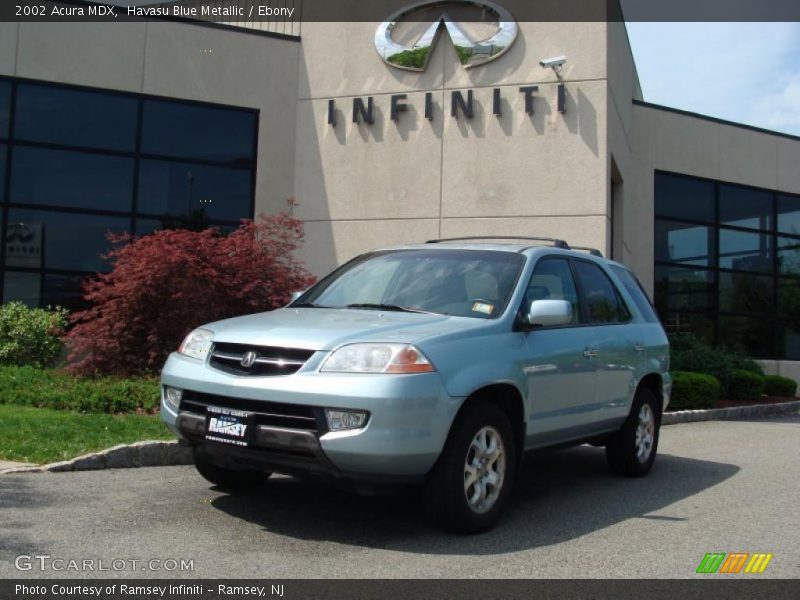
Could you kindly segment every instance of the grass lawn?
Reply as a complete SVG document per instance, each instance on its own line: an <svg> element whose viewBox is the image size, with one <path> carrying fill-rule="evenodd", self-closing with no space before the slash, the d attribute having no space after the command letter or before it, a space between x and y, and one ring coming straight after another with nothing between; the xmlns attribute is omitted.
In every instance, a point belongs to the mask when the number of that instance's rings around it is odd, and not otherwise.
<svg viewBox="0 0 800 600"><path fill-rule="evenodd" d="M0 459L41 464L63 460L119 444L154 439L173 439L174 437L156 415L127 414L123 415L90 414L14 405L0 405Z"/></svg>

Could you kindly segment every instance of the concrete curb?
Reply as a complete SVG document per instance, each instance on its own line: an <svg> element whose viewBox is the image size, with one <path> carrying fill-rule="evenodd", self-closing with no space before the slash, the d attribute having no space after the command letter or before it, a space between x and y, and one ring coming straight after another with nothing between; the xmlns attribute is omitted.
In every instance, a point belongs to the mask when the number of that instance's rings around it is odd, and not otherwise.
<svg viewBox="0 0 800 600"><path fill-rule="evenodd" d="M126 468L193 464L191 447L180 445L176 439L172 441L144 441L126 445L119 445L99 452L87 454L65 461L36 466L20 467L0 470L0 474L50 472L82 471L115 468Z"/></svg>
<svg viewBox="0 0 800 600"><path fill-rule="evenodd" d="M795 401L766 404L760 404L747 406L700 410L688 410L663 413L661 424L666 425L714 420L731 420L776 415L800 411L800 399Z"/></svg>

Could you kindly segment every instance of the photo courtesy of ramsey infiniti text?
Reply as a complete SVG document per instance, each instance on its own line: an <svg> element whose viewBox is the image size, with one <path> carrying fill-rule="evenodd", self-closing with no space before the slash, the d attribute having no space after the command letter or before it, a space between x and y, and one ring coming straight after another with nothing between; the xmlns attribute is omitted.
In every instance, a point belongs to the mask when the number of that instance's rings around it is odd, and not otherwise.
<svg viewBox="0 0 800 600"><path fill-rule="evenodd" d="M271 473L317 476L365 491L381 485L424 485L426 507L433 520L449 530L472 533L492 527L508 500L524 451L587 443L605 447L610 469L625 476L644 476L655 461L661 416L670 396L668 340L651 304L631 270L605 258L596 250L572 248L564 241L539 238L505 240L494 237L444 239L368 252L341 266L281 309L211 323L194 330L168 359L162 374L162 418L181 439L192 445L198 472L224 490L260 487Z"/></svg>

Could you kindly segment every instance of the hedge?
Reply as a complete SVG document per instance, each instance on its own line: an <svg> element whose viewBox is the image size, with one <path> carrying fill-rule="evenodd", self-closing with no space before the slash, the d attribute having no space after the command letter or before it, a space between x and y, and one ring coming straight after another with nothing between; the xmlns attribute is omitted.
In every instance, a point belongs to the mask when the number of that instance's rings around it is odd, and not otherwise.
<svg viewBox="0 0 800 600"><path fill-rule="evenodd" d="M797 390L797 383L792 379L776 375L769 375L764 377L764 381L763 392L769 396L795 397Z"/></svg>
<svg viewBox="0 0 800 600"><path fill-rule="evenodd" d="M755 401L760 399L764 386L764 377L753 372L742 370L734 370L729 389L729 398L733 400L738 400Z"/></svg>
<svg viewBox="0 0 800 600"><path fill-rule="evenodd" d="M669 410L691 410L712 408L715 401L720 395L720 382L715 376L705 374L690 372L675 371L671 372L672 380L672 391Z"/></svg>
<svg viewBox="0 0 800 600"><path fill-rule="evenodd" d="M112 378L80 379L59 371L42 369L28 366L0 366L0 404L11 404L95 413L155 412L159 405L160 397L159 383L153 379L122 379Z"/></svg>
<svg viewBox="0 0 800 600"><path fill-rule="evenodd" d="M68 321L67 311L59 308L52 310L30 308L20 302L10 302L0 306L0 365L30 365L42 367L52 364L62 351L63 345L60 337Z"/></svg>

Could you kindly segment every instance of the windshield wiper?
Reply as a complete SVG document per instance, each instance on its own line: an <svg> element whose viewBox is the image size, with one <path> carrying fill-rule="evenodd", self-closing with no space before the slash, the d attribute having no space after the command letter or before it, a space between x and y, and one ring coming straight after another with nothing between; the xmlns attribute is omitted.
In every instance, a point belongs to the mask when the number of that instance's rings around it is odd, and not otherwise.
<svg viewBox="0 0 800 600"><path fill-rule="evenodd" d="M290 305L293 308L332 308L327 306L326 306L307 301L305 302L298 303Z"/></svg>
<svg viewBox="0 0 800 600"><path fill-rule="evenodd" d="M406 307L394 304L372 303L355 303L346 305L345 308L358 309L369 309L389 311L421 313L428 314L436 314L428 311Z"/></svg>

